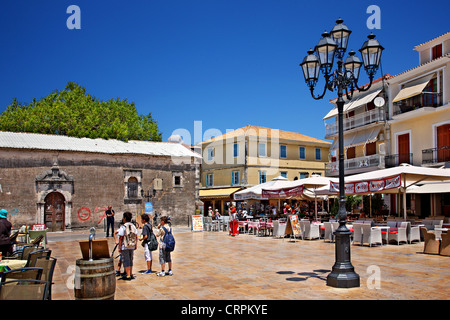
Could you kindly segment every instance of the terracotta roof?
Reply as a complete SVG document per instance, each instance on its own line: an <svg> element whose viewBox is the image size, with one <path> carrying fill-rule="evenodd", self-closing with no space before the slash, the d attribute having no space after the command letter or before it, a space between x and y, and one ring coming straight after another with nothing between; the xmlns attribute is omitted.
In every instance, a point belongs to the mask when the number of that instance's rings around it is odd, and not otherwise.
<svg viewBox="0 0 450 320"><path fill-rule="evenodd" d="M264 127L248 125L241 128L211 139L202 142L201 144L212 143L210 142L234 138L234 137L249 136L264 137L271 138L273 134L274 136L281 140L291 140L301 142L305 142L325 144L331 144L331 142L326 141L315 138L301 134L301 133L285 131L277 129L272 129Z"/></svg>
<svg viewBox="0 0 450 320"><path fill-rule="evenodd" d="M414 50L417 50L418 48L423 46L429 43L438 39L438 38L445 37L445 36L450 34L450 31L449 31L445 33L428 41L425 42L414 47Z"/></svg>

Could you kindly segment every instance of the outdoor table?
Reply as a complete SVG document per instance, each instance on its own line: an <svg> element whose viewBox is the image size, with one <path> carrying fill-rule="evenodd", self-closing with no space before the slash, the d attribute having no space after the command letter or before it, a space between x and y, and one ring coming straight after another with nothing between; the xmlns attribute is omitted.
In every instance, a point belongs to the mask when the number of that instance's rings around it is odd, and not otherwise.
<svg viewBox="0 0 450 320"><path fill-rule="evenodd" d="M254 235L255 233L254 229L255 230L258 226L258 223L260 222L257 221L248 221L247 228L248 228L248 232L250 232L250 228L252 228Z"/></svg>
<svg viewBox="0 0 450 320"><path fill-rule="evenodd" d="M239 221L239 230L242 226L243 230L244 234L246 229L246 228L248 224L248 221Z"/></svg>
<svg viewBox="0 0 450 320"><path fill-rule="evenodd" d="M15 269L19 269L25 267L26 264L28 260L24 260L8 259L3 259L0 263L0 271L4 272L7 271Z"/></svg>

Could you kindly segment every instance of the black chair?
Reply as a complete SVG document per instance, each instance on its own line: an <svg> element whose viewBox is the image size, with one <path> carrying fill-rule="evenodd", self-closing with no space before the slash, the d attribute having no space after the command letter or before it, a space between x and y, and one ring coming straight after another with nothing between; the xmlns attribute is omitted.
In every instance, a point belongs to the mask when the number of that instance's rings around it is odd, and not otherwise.
<svg viewBox="0 0 450 320"><path fill-rule="evenodd" d="M55 268L57 259L53 257L47 256L39 256L36 261L35 266L43 269L41 280L49 282L48 283L48 285L47 290L48 290L47 297L48 300L51 300L51 291L53 282L52 282L54 270Z"/></svg>
<svg viewBox="0 0 450 320"><path fill-rule="evenodd" d="M50 257L51 253L51 250L47 249L39 249L41 250L32 251L29 255L25 267L35 267L35 264L38 257L45 256Z"/></svg>
<svg viewBox="0 0 450 320"><path fill-rule="evenodd" d="M25 267L23 268L19 268L4 272L3 273L1 277L1 283L4 283L5 281L14 280L30 279L33 280L41 280L41 279L43 272L43 268L39 267Z"/></svg>
<svg viewBox="0 0 450 320"><path fill-rule="evenodd" d="M21 279L17 280L13 280L4 282L0 282L0 300L46 300L48 291L48 282L40 280L32 279Z"/></svg>

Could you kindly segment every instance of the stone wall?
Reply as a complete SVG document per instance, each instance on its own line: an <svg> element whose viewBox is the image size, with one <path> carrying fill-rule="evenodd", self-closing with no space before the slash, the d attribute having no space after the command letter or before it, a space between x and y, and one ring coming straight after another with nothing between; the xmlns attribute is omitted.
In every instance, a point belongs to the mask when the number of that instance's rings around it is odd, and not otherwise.
<svg viewBox="0 0 450 320"><path fill-rule="evenodd" d="M53 152L34 150L1 149L0 154L0 207L7 209L9 213L9 220L15 225L44 223L45 199L52 192L61 193L64 197L64 224L66 230L73 228L103 227L105 210L108 205L112 206L116 213L116 222L120 221L123 212L128 211L132 212L134 218L144 212L144 203L148 200L153 203L153 210L162 215L170 215L174 225L187 225L189 216L195 213L195 204L198 197L196 178L198 167L192 158L177 164L168 156L119 155L72 152ZM128 198L128 180L132 176L138 181L136 192L137 197ZM154 179L161 179L162 187L154 193ZM141 190L153 196L148 199L141 197Z"/></svg>

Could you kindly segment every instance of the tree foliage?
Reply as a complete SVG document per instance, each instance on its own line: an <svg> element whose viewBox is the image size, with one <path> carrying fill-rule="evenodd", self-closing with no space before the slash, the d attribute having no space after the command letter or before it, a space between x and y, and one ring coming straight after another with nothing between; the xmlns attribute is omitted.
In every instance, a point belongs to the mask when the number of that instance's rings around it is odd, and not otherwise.
<svg viewBox="0 0 450 320"><path fill-rule="evenodd" d="M2 131L25 132L48 134L56 134L77 137L116 139L124 141L133 140L161 141L162 137L156 121L152 118L151 113L147 115L138 115L134 102L129 102L125 99L111 99L107 101L102 101L86 93L85 88L70 81L62 91L57 90L39 100L34 99L30 104L21 104L15 99L0 116L0 127Z"/></svg>

